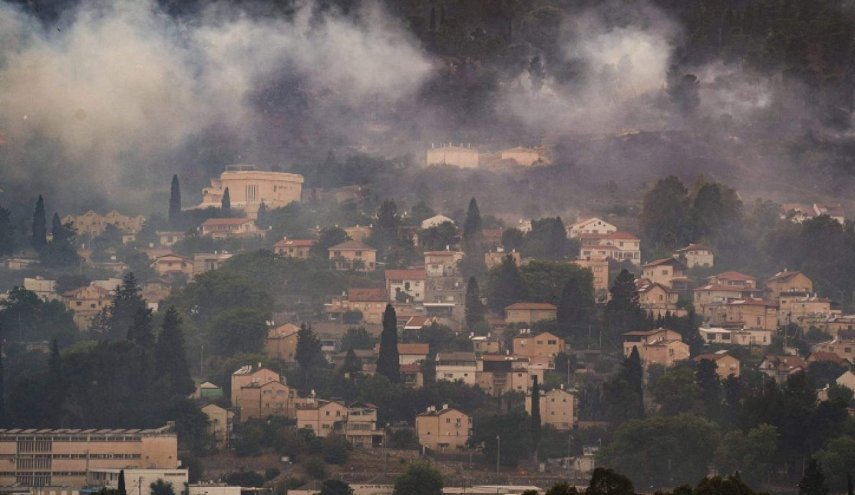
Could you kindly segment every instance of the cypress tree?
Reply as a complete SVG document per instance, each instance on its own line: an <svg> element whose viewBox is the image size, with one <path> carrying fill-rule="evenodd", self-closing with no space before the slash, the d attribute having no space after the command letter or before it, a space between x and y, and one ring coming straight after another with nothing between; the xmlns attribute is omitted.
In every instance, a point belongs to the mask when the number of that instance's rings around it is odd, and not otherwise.
<svg viewBox="0 0 855 495"><path fill-rule="evenodd" d="M485 310L480 297L480 291L477 281L474 276L469 278L467 285L467 289L465 299L465 317L467 329L473 332L476 325L484 320L485 316Z"/></svg>
<svg viewBox="0 0 855 495"><path fill-rule="evenodd" d="M14 226L11 219L11 212L7 209L0 207L0 255L11 255L15 249Z"/></svg>
<svg viewBox="0 0 855 495"><path fill-rule="evenodd" d="M190 373L183 334L181 327L181 319L174 306L170 306L166 311L155 349L156 371L158 378L166 381L168 389L172 394L185 396L193 391L195 387Z"/></svg>
<svg viewBox="0 0 855 495"><path fill-rule="evenodd" d="M138 308L133 316L132 323L127 332L127 340L135 343L145 348L151 348L154 343L154 339L151 324L151 310L143 306Z"/></svg>
<svg viewBox="0 0 855 495"><path fill-rule="evenodd" d="M32 233L32 247L39 252L44 249L47 244L46 215L43 197L39 195L33 214Z"/></svg>
<svg viewBox="0 0 855 495"><path fill-rule="evenodd" d="M362 371L362 365L360 359L357 357L353 348L349 348L347 352L345 358L342 368L342 372L348 375L351 379L356 374Z"/></svg>
<svg viewBox="0 0 855 495"><path fill-rule="evenodd" d="M5 403L5 382L3 362L3 358L2 341L0 341L0 427L4 427L7 426L7 419Z"/></svg>
<svg viewBox="0 0 855 495"><path fill-rule="evenodd" d="M145 310L146 306L145 302L142 298L136 279L131 271L123 279L123 283L117 290L111 306L106 308L105 329L111 340L119 340L128 338L130 328L133 325L135 316L140 309Z"/></svg>
<svg viewBox="0 0 855 495"><path fill-rule="evenodd" d="M168 221L173 227L178 223L181 213L181 201L180 186L177 174L172 177L169 208L168 213Z"/></svg>
<svg viewBox="0 0 855 495"><path fill-rule="evenodd" d="M118 481L118 486L117 495L127 495L126 485L125 478L124 470L120 470Z"/></svg>
<svg viewBox="0 0 855 495"><path fill-rule="evenodd" d="M229 188L226 186L221 202L221 209L226 213L230 212L231 205Z"/></svg>
<svg viewBox="0 0 855 495"><path fill-rule="evenodd" d="M62 367L62 362L57 339L53 338L51 344L51 352L49 358L48 382L46 388L47 395L46 420L48 425L53 426L59 426L62 415L62 410L66 394L66 379Z"/></svg>
<svg viewBox="0 0 855 495"><path fill-rule="evenodd" d="M466 218L464 224L463 236L466 242L474 240L482 230L482 221L479 208L476 200L473 196L470 201L468 206Z"/></svg>
<svg viewBox="0 0 855 495"><path fill-rule="evenodd" d="M541 423L540 400L540 392L539 388L538 377L534 374L531 396L531 428L534 451L537 452L541 435Z"/></svg>
<svg viewBox="0 0 855 495"><path fill-rule="evenodd" d="M634 397L633 404L637 418L644 418L643 387L643 368L641 363L640 354L637 347L634 345L630 355L624 362L624 368L622 372L627 382Z"/></svg>
<svg viewBox="0 0 855 495"><path fill-rule="evenodd" d="M55 212L52 217L51 233L53 242L62 242L64 239L64 230L59 215Z"/></svg>
<svg viewBox="0 0 855 495"><path fill-rule="evenodd" d="M396 383L400 382L400 370L399 355L397 346L398 342L397 327L397 318L395 310L391 304L387 304L383 318L383 328L380 341L380 351L377 363L377 372L382 375L387 377L392 383Z"/></svg>
<svg viewBox="0 0 855 495"><path fill-rule="evenodd" d="M304 385L308 390L310 382L309 377L311 372L323 358L322 354L320 341L311 328L304 323L300 328L297 335L297 344L295 354L295 360L297 361L304 373Z"/></svg>

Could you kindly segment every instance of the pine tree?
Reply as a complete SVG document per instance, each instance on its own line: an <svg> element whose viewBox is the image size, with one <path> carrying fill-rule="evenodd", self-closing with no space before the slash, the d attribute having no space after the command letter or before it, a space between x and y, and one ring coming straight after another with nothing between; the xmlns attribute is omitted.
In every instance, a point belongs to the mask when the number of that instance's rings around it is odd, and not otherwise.
<svg viewBox="0 0 855 495"><path fill-rule="evenodd" d="M135 277L131 271L123 279L123 283L118 288L115 296L111 305L106 310L103 325L103 330L107 333L111 340L119 340L128 338L128 332L134 322L135 316L140 309L146 310L146 304L142 297Z"/></svg>
<svg viewBox="0 0 855 495"><path fill-rule="evenodd" d="M46 215L43 197L39 195L35 208L33 216L32 231L32 247L38 252L42 251L47 244Z"/></svg>
<svg viewBox="0 0 855 495"><path fill-rule="evenodd" d="M186 353L183 333L181 329L181 319L174 306L170 306L165 313L161 331L158 337L155 350L156 368L156 373L159 379L164 380L168 391L174 395L186 396L194 390L194 383L191 377L190 370Z"/></svg>
<svg viewBox="0 0 855 495"><path fill-rule="evenodd" d="M477 281L474 276L469 278L467 285L467 289L465 299L465 318L467 329L472 333L478 324L484 321L485 315L485 309L480 297L480 291Z"/></svg>
<svg viewBox="0 0 855 495"><path fill-rule="evenodd" d="M51 352L49 358L48 380L46 386L47 403L45 408L46 424L53 426L59 426L66 395L66 384L67 380L63 370L61 357L57 340L55 337L51 343Z"/></svg>
<svg viewBox="0 0 855 495"><path fill-rule="evenodd" d="M53 242L62 242L64 239L64 230L59 215L55 212L52 217L51 233Z"/></svg>
<svg viewBox="0 0 855 495"><path fill-rule="evenodd" d="M635 283L635 276L624 268L616 278L614 284L610 289L611 299L607 304L605 313L607 329L609 333L609 338L614 341L622 334L629 331L637 330L644 325L644 314L640 307L639 296Z"/></svg>
<svg viewBox="0 0 855 495"><path fill-rule="evenodd" d="M0 207L0 256L13 254L15 249L14 226L11 219L11 215L10 210Z"/></svg>
<svg viewBox="0 0 855 495"><path fill-rule="evenodd" d="M819 464L815 458L811 458L807 468L803 477L798 484L799 490L799 495L829 495L829 490L825 481L825 477Z"/></svg>
<svg viewBox="0 0 855 495"><path fill-rule="evenodd" d="M120 470L118 481L118 484L117 495L127 495L125 476L124 470Z"/></svg>
<svg viewBox="0 0 855 495"><path fill-rule="evenodd" d="M310 385L310 378L311 372L323 358L320 341L309 325L302 324L297 336L297 344L295 354L295 359L300 366L304 373L304 385L307 390Z"/></svg>
<svg viewBox="0 0 855 495"><path fill-rule="evenodd" d="M168 214L168 221L171 226L175 227L179 222L181 214L181 197L179 180L177 174L173 176L171 184L170 200Z"/></svg>
<svg viewBox="0 0 855 495"><path fill-rule="evenodd" d="M152 317L151 310L145 307L139 307L133 315L132 323L127 332L127 340L135 343L145 348L151 348L154 343L154 339L151 321Z"/></svg>
<svg viewBox="0 0 855 495"><path fill-rule="evenodd" d="M513 257L509 255L503 261L499 267L490 272L491 278L489 300L490 308L497 312L503 312L505 307L516 302L524 301L525 297L525 284L519 270L514 261Z"/></svg>
<svg viewBox="0 0 855 495"><path fill-rule="evenodd" d="M531 396L531 428L534 450L536 454L539 445L541 434L541 423L540 400L540 389L537 376L533 374L533 382Z"/></svg>
<svg viewBox="0 0 855 495"><path fill-rule="evenodd" d="M386 377L393 383L400 383L400 370L399 355L397 346L398 342L397 327L397 318L395 310L391 304L387 304L383 318L383 328L380 340L380 350L377 362L376 372Z"/></svg>
<svg viewBox="0 0 855 495"><path fill-rule="evenodd" d="M229 188L226 186L221 202L221 208L225 214L230 212L231 205Z"/></svg>
<svg viewBox="0 0 855 495"><path fill-rule="evenodd" d="M356 374L362 371L362 365L360 359L357 357L353 348L349 348L347 352L344 360L342 368L342 372L351 378Z"/></svg>

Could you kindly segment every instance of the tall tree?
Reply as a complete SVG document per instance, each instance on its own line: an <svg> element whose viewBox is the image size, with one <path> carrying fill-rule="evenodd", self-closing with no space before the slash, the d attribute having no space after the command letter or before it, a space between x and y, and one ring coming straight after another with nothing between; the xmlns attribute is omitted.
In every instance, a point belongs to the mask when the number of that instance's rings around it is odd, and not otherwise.
<svg viewBox="0 0 855 495"><path fill-rule="evenodd" d="M65 401L67 386L67 378L64 373L58 342L55 337L51 343L51 350L48 363L48 378L45 387L46 400L45 415L47 424L58 426L62 415L63 405Z"/></svg>
<svg viewBox="0 0 855 495"><path fill-rule="evenodd" d="M310 375L312 370L320 363L323 358L321 350L321 342L310 326L303 323L300 328L297 335L297 345L295 353L295 359L300 366L304 374L304 385L308 390L310 383Z"/></svg>
<svg viewBox="0 0 855 495"><path fill-rule="evenodd" d="M397 319L396 312L394 308L391 304L387 304L383 317L383 328L380 339L380 351L377 362L377 372L387 378L393 383L400 383L400 368L398 348Z"/></svg>
<svg viewBox="0 0 855 495"><path fill-rule="evenodd" d="M693 239L687 239L686 229L688 205L688 192L684 184L674 175L658 181L650 191L644 196L642 210L639 220L641 227L648 239L656 245L671 249Z"/></svg>
<svg viewBox="0 0 855 495"><path fill-rule="evenodd" d="M442 495L443 491L443 482L442 477L439 471L426 462L414 462L408 467L407 471L395 480L393 495Z"/></svg>
<svg viewBox="0 0 855 495"><path fill-rule="evenodd" d="M467 329L472 333L478 324L484 321L485 315L485 309L480 297L480 291L477 281L474 276L469 278L467 285L467 289L465 297L465 318Z"/></svg>
<svg viewBox="0 0 855 495"><path fill-rule="evenodd" d="M643 383L644 377L644 373L638 348L634 346L629 357L624 361L622 373L626 378L632 392L635 398L635 405L636 417L643 418L644 416Z"/></svg>
<svg viewBox="0 0 855 495"><path fill-rule="evenodd" d="M619 273L610 289L611 300L607 303L605 313L608 339L613 343L618 341L622 333L639 329L644 323L644 316L640 306L638 293L635 283L635 276L625 269Z"/></svg>
<svg viewBox="0 0 855 495"><path fill-rule="evenodd" d="M123 282L118 288L110 306L104 309L102 317L104 328L100 329L112 340L119 340L126 339L138 311L147 309L133 272L130 272L123 277Z"/></svg>
<svg viewBox="0 0 855 495"><path fill-rule="evenodd" d="M120 470L118 481L117 495L127 495L126 483L124 470Z"/></svg>
<svg viewBox="0 0 855 495"><path fill-rule="evenodd" d="M799 490L799 495L829 495L829 489L826 484L824 475L821 467L815 458L811 458L807 468L803 477L798 484Z"/></svg>
<svg viewBox="0 0 855 495"><path fill-rule="evenodd" d="M135 343L145 348L151 348L154 344L154 339L151 321L152 317L151 310L145 307L138 307L133 316L132 323L127 332L127 340Z"/></svg>
<svg viewBox="0 0 855 495"><path fill-rule="evenodd" d="M0 341L0 427L7 427L7 415L5 401L5 376L3 362L3 356L2 341Z"/></svg>
<svg viewBox="0 0 855 495"><path fill-rule="evenodd" d="M489 274L489 305L492 310L498 312L503 312L505 307L516 302L524 301L526 294L526 287L519 270L512 256L508 255L499 266L491 270Z"/></svg>
<svg viewBox="0 0 855 495"><path fill-rule="evenodd" d="M226 213L230 212L231 205L230 196L230 192L227 186L224 191L223 196L221 202L221 209Z"/></svg>
<svg viewBox="0 0 855 495"><path fill-rule="evenodd" d="M46 216L43 196L39 195L33 214L32 231L32 247L39 252L44 249L47 244L47 239Z"/></svg>
<svg viewBox="0 0 855 495"><path fill-rule="evenodd" d="M191 377L181 325L181 318L174 306L170 306L166 311L155 349L156 375L165 382L165 390L174 395L186 396L194 390L194 383Z"/></svg>
<svg viewBox="0 0 855 495"><path fill-rule="evenodd" d="M353 489L346 483L342 481L334 479L327 479L322 485L320 495L353 495Z"/></svg>
<svg viewBox="0 0 855 495"><path fill-rule="evenodd" d="M378 245L378 249L384 250L393 245L397 242L397 236L399 221L397 206L394 201L386 200L381 205L378 210L377 219L377 230L376 235L371 235Z"/></svg>
<svg viewBox="0 0 855 495"><path fill-rule="evenodd" d="M15 249L14 226L11 219L11 214L9 210L2 207L0 207L0 256L12 254Z"/></svg>
<svg viewBox="0 0 855 495"><path fill-rule="evenodd" d="M465 256L461 263L460 269L464 276L480 275L485 270L482 236L482 221L477 203L474 197L469 202L463 230L463 249Z"/></svg>
<svg viewBox="0 0 855 495"><path fill-rule="evenodd" d="M476 241L482 230L482 221L479 208L476 200L473 196L469 203L465 220L463 232L464 242L468 243L474 241Z"/></svg>
<svg viewBox="0 0 855 495"><path fill-rule="evenodd" d="M52 242L61 242L65 240L65 233L59 214L55 212L52 217L51 231L52 237Z"/></svg>
<svg viewBox="0 0 855 495"><path fill-rule="evenodd" d="M533 374L533 381L531 395L531 430L535 456L536 457L541 435L541 423L540 400L540 389L537 376Z"/></svg>
<svg viewBox="0 0 855 495"><path fill-rule="evenodd" d="M174 227L178 224L181 214L181 197L179 180L177 174L174 174L171 183L170 200L168 214L168 221L171 226Z"/></svg>
<svg viewBox="0 0 855 495"><path fill-rule="evenodd" d="M571 272L563 287L557 307L557 320L560 333L564 336L572 336L580 337L589 333L592 314L595 310L595 305L592 282L592 276L590 270Z"/></svg>

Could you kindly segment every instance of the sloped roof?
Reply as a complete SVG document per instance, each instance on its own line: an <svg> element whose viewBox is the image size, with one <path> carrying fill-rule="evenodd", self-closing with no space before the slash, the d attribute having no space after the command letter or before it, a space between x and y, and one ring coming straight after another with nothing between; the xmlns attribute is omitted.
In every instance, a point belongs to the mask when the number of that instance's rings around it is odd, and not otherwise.
<svg viewBox="0 0 855 495"><path fill-rule="evenodd" d="M361 251L376 251L376 249L360 241L354 240L348 240L344 242L336 245L329 248L330 251L360 250Z"/></svg>
<svg viewBox="0 0 855 495"><path fill-rule="evenodd" d="M767 279L766 283L786 282L792 279L798 275L805 275L799 271L792 271L784 270Z"/></svg>
<svg viewBox="0 0 855 495"><path fill-rule="evenodd" d="M348 300L352 302L386 302L387 298L385 289L379 288L347 288L347 294Z"/></svg>
<svg viewBox="0 0 855 495"><path fill-rule="evenodd" d="M252 223L253 220L246 218L210 218L205 220L201 226L231 225L241 225L247 223Z"/></svg>
<svg viewBox="0 0 855 495"><path fill-rule="evenodd" d="M509 305L504 310L557 310L557 307L554 305L549 303L533 302L520 302Z"/></svg>
<svg viewBox="0 0 855 495"><path fill-rule="evenodd" d="M422 280L426 279L426 270L423 268L416 268L412 269L389 269L385 270L385 278L387 281L392 280Z"/></svg>
<svg viewBox="0 0 855 495"><path fill-rule="evenodd" d="M714 278L726 280L731 280L752 281L756 280L755 277L738 272L734 271L726 271L713 276L706 278L709 279Z"/></svg>

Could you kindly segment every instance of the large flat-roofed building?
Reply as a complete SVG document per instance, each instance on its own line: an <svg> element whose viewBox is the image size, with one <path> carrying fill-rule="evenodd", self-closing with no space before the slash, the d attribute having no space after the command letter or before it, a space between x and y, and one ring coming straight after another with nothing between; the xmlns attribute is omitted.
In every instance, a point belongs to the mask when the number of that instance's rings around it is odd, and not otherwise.
<svg viewBox="0 0 855 495"><path fill-rule="evenodd" d="M231 206L243 209L249 218L255 219L260 206L263 202L268 208L275 208L285 206L291 203L300 201L304 179L302 175L280 172L263 171L252 165L241 164L228 166L219 178L212 178L210 187L203 188L202 192L203 198L200 208L213 207L220 207L226 189L228 188Z"/></svg>
<svg viewBox="0 0 855 495"><path fill-rule="evenodd" d="M177 446L177 437L172 423L160 428L147 429L0 429L0 465L5 466L0 472L0 486L57 486L80 487L87 483L87 473L99 469L122 469L135 468L158 469L174 469L178 467Z"/></svg>
<svg viewBox="0 0 855 495"><path fill-rule="evenodd" d="M188 482L188 469L92 469L89 473L87 484L94 487L102 487L114 490L118 489L120 474L123 470L126 483L126 490L129 495L151 494L151 484L160 480L172 486L174 492L181 493Z"/></svg>
<svg viewBox="0 0 855 495"><path fill-rule="evenodd" d="M470 147L456 146L450 144L447 146L433 147L427 151L427 165L450 165L465 168L479 168L479 151Z"/></svg>

